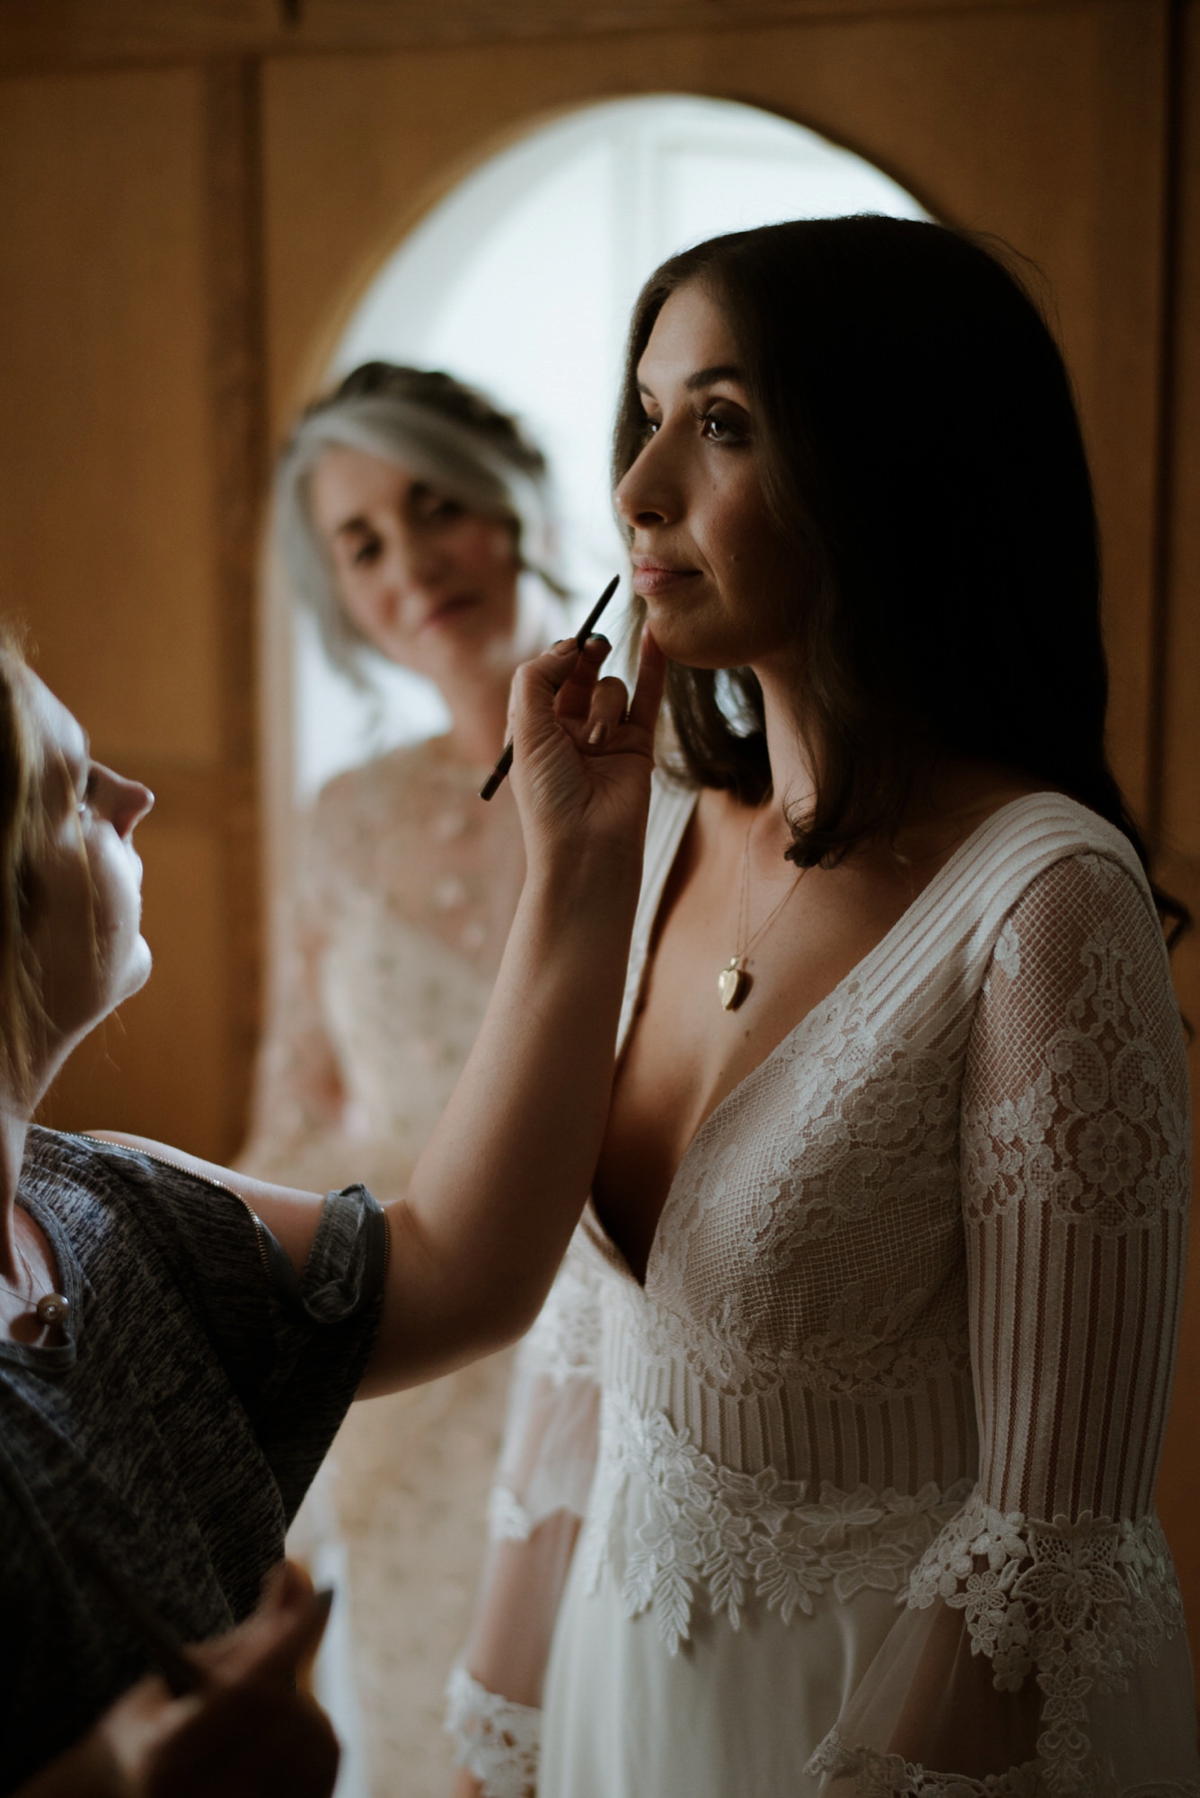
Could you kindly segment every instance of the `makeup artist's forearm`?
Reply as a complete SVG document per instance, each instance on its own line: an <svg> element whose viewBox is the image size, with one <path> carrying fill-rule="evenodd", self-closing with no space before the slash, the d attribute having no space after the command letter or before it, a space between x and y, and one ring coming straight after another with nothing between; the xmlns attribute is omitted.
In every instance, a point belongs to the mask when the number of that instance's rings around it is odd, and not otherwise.
<svg viewBox="0 0 1200 1798"><path fill-rule="evenodd" d="M536 1315L587 1195L605 1127L611 1090L616 1033L638 885L637 867L624 863L529 883L523 897L488 1011L462 1077L415 1172L405 1200L391 1208L392 1251L385 1322L367 1381L376 1390L426 1377L520 1335Z"/></svg>

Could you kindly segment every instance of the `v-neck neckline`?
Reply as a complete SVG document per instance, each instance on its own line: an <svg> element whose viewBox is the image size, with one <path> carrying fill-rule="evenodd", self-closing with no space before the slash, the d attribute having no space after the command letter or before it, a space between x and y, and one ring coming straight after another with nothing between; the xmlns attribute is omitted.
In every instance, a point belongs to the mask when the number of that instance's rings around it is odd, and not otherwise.
<svg viewBox="0 0 1200 1798"><path fill-rule="evenodd" d="M1050 788L1012 799L992 812L961 842L880 939L847 972L728 1093L723 1096L698 1126L678 1162L651 1235L644 1276L639 1278L603 1222L591 1196L587 1207L608 1253L624 1275L643 1295L647 1292L664 1227L682 1175L697 1148L732 1102L783 1054L818 1017L826 1017L848 993L852 983L857 994L865 976L875 971L876 965L884 962L903 932L906 936L924 911L937 898L959 866L1001 819L1006 819L1018 809L1066 797ZM642 959L633 985L632 1008L617 1051L625 1050L648 969L650 948L668 880L699 797L698 792L681 820L647 929L638 935Z"/></svg>

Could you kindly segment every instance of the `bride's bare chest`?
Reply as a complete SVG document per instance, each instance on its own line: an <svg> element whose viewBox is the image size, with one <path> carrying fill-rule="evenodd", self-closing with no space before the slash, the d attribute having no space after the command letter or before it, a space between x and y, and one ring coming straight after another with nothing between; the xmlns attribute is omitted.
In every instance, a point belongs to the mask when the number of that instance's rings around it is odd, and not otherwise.
<svg viewBox="0 0 1200 1798"><path fill-rule="evenodd" d="M801 876L789 863L750 909L728 891L737 868L715 856L698 868L685 841L663 898L637 1005L617 1069L608 1126L594 1186L596 1210L638 1277L643 1278L651 1242L677 1170L707 1122L807 1019L822 1006L894 924L908 896L862 878L853 870L813 870Z"/></svg>

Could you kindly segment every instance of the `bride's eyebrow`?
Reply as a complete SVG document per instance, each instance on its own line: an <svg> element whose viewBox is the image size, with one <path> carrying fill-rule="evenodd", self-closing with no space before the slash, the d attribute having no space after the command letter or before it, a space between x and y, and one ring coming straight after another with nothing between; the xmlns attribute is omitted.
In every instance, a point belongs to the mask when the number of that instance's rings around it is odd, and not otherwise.
<svg viewBox="0 0 1200 1798"><path fill-rule="evenodd" d="M716 384L722 381L734 381L744 385L744 373L738 365L714 365L698 371L687 378L684 384L687 391L693 391Z"/></svg>
<svg viewBox="0 0 1200 1798"><path fill-rule="evenodd" d="M696 391L726 381L735 382L745 386L745 378L743 370L737 365L728 364L710 366L697 371L685 379L684 386L686 391ZM655 400L654 392L646 382L639 380L636 386L639 394L650 399Z"/></svg>

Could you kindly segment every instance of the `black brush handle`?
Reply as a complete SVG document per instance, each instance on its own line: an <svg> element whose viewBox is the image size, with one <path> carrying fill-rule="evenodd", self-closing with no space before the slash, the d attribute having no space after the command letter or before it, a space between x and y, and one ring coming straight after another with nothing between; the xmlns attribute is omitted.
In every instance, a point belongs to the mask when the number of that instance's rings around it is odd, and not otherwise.
<svg viewBox="0 0 1200 1798"><path fill-rule="evenodd" d="M600 616L616 591L619 581L619 576L614 576L588 615L575 638L576 650L582 650ZM506 746L494 769L480 792L480 798L485 801L491 800L511 770L513 759L514 746L511 740Z"/></svg>

